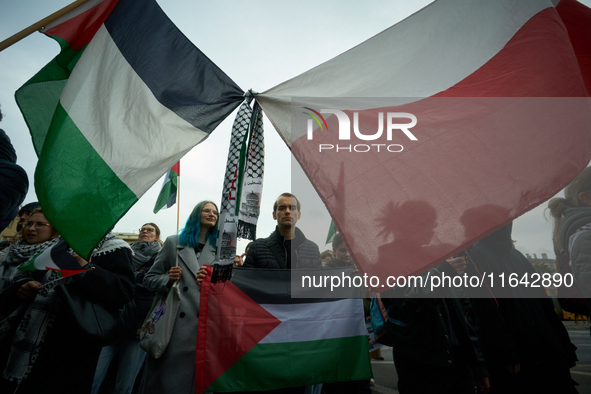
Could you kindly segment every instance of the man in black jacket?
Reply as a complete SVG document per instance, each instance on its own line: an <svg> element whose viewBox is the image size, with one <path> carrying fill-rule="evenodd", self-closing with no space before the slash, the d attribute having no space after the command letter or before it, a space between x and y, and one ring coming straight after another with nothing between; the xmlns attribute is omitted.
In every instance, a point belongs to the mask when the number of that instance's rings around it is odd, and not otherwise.
<svg viewBox="0 0 591 394"><path fill-rule="evenodd" d="M297 198L291 193L282 193L276 201L273 208L273 217L277 222L277 226L274 232L267 238L261 238L254 241L246 256L244 267L269 268L286 269L320 267L321 263L319 248L315 243L307 239L302 232L295 226L301 215L301 205Z"/></svg>
<svg viewBox="0 0 591 394"><path fill-rule="evenodd" d="M243 267L283 269L321 267L321 262L319 248L315 243L307 239L301 231L295 226L301 215L301 205L297 198L291 193L282 193L275 202L273 209L273 217L277 222L277 226L274 232L267 238L261 238L254 241L248 250ZM305 387L294 387L268 391L267 394L301 394L305 393Z"/></svg>

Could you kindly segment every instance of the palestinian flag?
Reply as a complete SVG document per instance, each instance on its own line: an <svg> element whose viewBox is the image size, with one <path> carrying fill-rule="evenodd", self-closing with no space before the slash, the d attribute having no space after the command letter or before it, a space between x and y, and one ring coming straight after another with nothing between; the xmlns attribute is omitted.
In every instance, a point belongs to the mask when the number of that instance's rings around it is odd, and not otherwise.
<svg viewBox="0 0 591 394"><path fill-rule="evenodd" d="M420 274L554 196L588 165L591 158L591 110L591 9L574 0L484 1L437 0L393 26L345 52L256 96L263 110L291 150L331 215L360 271L386 281L387 277Z"/></svg>
<svg viewBox="0 0 591 394"><path fill-rule="evenodd" d="M180 175L180 160L169 170L165 176L163 184L160 192L157 199L153 212L156 213L161 209L165 208L166 209L171 207L175 204L177 199L178 185L178 179Z"/></svg>
<svg viewBox="0 0 591 394"><path fill-rule="evenodd" d="M81 267L76 260L68 251L70 247L65 240L62 239L52 246L44 250L35 256L28 262L18 267L19 271L25 271L48 270L58 271L62 277L67 277L87 270L82 268Z"/></svg>
<svg viewBox="0 0 591 394"><path fill-rule="evenodd" d="M35 188L46 217L75 250L82 256L88 256L93 248L142 195L191 148L207 138L220 122L241 103L243 92L232 80L187 39L169 19L154 0L91 0L44 28L43 32L61 45L61 53L16 92L16 99L30 130L36 152L39 158L35 174Z"/></svg>
<svg viewBox="0 0 591 394"><path fill-rule="evenodd" d="M257 391L303 386L322 383L368 379L372 376L368 348L367 333L361 299L339 299L291 298L290 284L291 270L237 268L229 282L211 284L212 266L207 266L208 274L202 284L197 343L195 380L197 393L212 392Z"/></svg>

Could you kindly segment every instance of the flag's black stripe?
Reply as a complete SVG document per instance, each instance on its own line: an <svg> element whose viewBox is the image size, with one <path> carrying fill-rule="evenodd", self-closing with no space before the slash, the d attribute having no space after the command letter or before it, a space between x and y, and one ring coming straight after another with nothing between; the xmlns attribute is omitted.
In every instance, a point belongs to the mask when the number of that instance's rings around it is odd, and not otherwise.
<svg viewBox="0 0 591 394"><path fill-rule="evenodd" d="M320 279L329 276L336 276L349 275L354 268L316 269L291 271L289 270L246 268L241 267L233 270L231 282L247 295L259 304L284 304L326 302L346 298L358 298L366 296L367 289L363 288L344 289L340 288L339 291L330 291L330 285L327 289L323 287L301 288L301 276L315 276L317 285ZM224 286L224 283L218 283L214 286Z"/></svg>
<svg viewBox="0 0 591 394"><path fill-rule="evenodd" d="M243 91L218 67L210 59L191 43L163 12L154 0L121 0L104 23L113 40L127 61L152 92L159 102L191 124L207 133L211 133L216 126L239 105L243 98Z"/></svg>

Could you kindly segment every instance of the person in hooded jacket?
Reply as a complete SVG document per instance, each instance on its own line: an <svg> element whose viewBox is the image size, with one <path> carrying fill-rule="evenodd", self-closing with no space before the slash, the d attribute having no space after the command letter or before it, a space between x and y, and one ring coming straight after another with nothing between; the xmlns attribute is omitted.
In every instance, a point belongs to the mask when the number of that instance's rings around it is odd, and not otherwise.
<svg viewBox="0 0 591 394"><path fill-rule="evenodd" d="M519 278L535 278L533 266L513 245L511 237L512 223L509 223L476 243L470 249L466 271L467 277L485 275L486 286L468 289L471 307L470 316L476 323L477 331L490 375L491 393L576 393L575 382L571 379L569 368L575 365L577 360L575 352L577 348L571 343L568 333L555 312L551 301L542 287L529 286L523 283L516 287L508 286L501 286L498 280L500 274L504 274L506 278L514 274ZM490 283L490 274L498 283Z"/></svg>

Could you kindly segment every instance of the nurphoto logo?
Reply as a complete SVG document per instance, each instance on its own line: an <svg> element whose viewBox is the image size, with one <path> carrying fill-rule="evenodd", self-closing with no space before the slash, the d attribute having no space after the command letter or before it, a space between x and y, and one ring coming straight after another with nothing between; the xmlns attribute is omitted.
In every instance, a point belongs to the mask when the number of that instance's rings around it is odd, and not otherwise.
<svg viewBox="0 0 591 394"><path fill-rule="evenodd" d="M330 114L336 116L338 124L338 137L339 141L351 141L351 130L353 130L354 137L363 141L376 141L380 140L384 141L383 134L386 129L385 143L357 144L329 144L323 143L319 144L319 152L327 151L346 152L364 152L375 151L402 152L403 146L399 144L390 144L396 132L401 131L410 141L417 141L416 136L409 130L417 125L417 117L411 113L401 112L387 112L385 117L383 112L379 112L377 116L377 131L361 130L359 119L359 112L353 112L353 126L351 129L351 121L348 114L343 111L335 109L321 109L319 112L309 107L302 107L311 112L303 112L310 117L307 121L307 140L314 140L315 122L318 126L315 132L328 132L328 126L325 117L321 114ZM369 122L365 121L362 125L367 128ZM403 124L401 121L407 120Z"/></svg>

